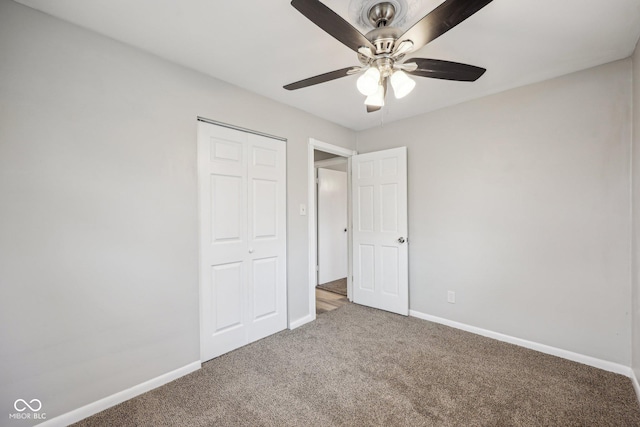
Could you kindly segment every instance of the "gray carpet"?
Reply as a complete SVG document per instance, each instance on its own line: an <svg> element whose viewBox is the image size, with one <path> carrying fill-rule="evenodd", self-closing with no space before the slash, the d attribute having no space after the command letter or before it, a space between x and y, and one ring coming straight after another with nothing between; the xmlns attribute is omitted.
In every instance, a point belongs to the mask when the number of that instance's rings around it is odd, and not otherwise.
<svg viewBox="0 0 640 427"><path fill-rule="evenodd" d="M205 363L201 370L82 421L81 426L434 426L640 426L640 411L630 380L626 377L425 321L350 304L321 316L314 322L292 331L285 331Z"/></svg>
<svg viewBox="0 0 640 427"><path fill-rule="evenodd" d="M323 284L317 285L317 288L342 295L347 297L347 278L340 279Z"/></svg>

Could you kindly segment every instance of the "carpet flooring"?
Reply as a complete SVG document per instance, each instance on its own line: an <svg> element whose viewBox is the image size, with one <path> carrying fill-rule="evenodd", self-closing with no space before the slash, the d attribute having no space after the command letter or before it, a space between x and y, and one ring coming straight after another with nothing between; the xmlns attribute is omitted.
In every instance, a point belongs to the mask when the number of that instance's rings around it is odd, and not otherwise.
<svg viewBox="0 0 640 427"><path fill-rule="evenodd" d="M198 371L81 421L78 426L489 426L640 426L640 409L630 380L626 377L419 319L405 317L352 304L318 316L316 321L292 331L284 331L207 362Z"/></svg>
<svg viewBox="0 0 640 427"><path fill-rule="evenodd" d="M317 285L317 288L342 295L347 297L347 279L345 278L340 279L323 284Z"/></svg>

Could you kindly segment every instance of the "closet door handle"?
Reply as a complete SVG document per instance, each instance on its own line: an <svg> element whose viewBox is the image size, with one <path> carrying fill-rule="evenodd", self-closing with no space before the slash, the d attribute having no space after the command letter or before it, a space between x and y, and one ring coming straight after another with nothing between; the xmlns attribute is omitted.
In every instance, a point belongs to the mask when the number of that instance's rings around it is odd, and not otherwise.
<svg viewBox="0 0 640 427"><path fill-rule="evenodd" d="M249 248L248 252L250 253L250 254L254 252L254 249L253 248Z"/></svg>

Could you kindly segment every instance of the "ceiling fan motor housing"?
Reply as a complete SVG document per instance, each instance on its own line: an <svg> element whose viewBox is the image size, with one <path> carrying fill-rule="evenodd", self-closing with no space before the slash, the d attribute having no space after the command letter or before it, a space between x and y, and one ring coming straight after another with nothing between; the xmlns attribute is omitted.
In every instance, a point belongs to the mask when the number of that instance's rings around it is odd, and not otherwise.
<svg viewBox="0 0 640 427"><path fill-rule="evenodd" d="M391 27L381 27L373 30L366 34L366 38L375 46L376 50L375 55L385 54L390 54L393 49L395 41L401 36L401 30Z"/></svg>

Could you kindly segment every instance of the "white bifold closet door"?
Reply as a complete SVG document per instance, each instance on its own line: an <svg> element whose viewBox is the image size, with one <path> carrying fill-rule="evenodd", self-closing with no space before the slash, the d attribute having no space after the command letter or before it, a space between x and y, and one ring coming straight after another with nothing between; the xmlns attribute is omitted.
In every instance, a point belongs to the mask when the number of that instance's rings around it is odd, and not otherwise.
<svg viewBox="0 0 640 427"><path fill-rule="evenodd" d="M198 122L198 158L200 246L201 360L205 361L277 332L286 328L287 317L286 296L286 142L279 140L208 123Z"/></svg>

